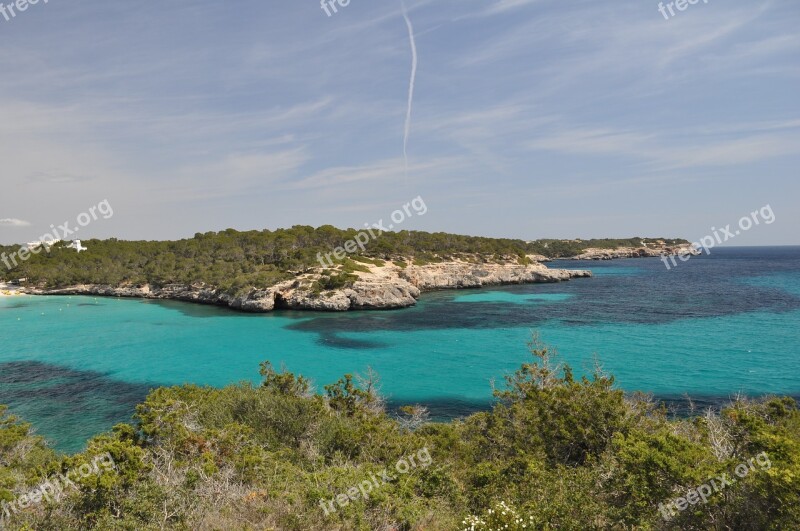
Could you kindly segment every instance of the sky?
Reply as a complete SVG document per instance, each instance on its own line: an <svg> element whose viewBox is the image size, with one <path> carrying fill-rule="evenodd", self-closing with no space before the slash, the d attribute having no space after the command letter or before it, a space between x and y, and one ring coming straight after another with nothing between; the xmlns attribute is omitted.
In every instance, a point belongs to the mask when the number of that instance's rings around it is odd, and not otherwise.
<svg viewBox="0 0 800 531"><path fill-rule="evenodd" d="M425 202L425 214L407 216L397 228L523 239L656 236L698 239L769 205L775 222L756 225L727 243L738 245L799 244L800 90L800 3L795 0L707 0L662 15L655 0L407 0L408 26L400 0L351 0L329 16L317 0L212 2L203 0L158 2L43 0L6 20L0 16L0 243L29 242L106 200L114 212L80 227L80 238L177 239L208 231L270 229L297 225L359 227L385 220L416 197ZM415 77L407 127L412 71Z"/></svg>

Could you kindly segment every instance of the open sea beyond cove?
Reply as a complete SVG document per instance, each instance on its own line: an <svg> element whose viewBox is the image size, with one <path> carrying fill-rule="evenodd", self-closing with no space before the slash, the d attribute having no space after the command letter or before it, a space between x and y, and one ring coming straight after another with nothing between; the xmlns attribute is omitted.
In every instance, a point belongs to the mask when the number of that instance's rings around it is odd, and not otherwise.
<svg viewBox="0 0 800 531"><path fill-rule="evenodd" d="M559 261L547 265L554 268L592 269L596 277L566 282L425 293L415 308L386 312L240 314L225 309L183 303L84 297L0 297L0 401L31 423L60 450L80 451L88 438L132 417L135 407L153 387L186 383L220 386L245 380L259 382L259 362L266 360L312 379L318 390L347 373L364 373L370 366L381 376L383 393L393 406L409 403L427 404L435 418L452 418L489 406L493 385L530 358L525 344L534 330L582 375L591 371L596 358L622 389L647 391L675 406L686 408L688 395L696 406L722 405L735 393L800 395L800 247L715 248L712 255L691 258L668 271L660 259L634 259L605 262Z"/></svg>

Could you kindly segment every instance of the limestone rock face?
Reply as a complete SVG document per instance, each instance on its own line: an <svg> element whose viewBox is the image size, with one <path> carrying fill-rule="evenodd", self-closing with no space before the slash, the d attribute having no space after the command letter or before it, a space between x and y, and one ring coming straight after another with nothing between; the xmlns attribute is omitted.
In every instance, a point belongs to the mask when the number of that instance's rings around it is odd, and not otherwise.
<svg viewBox="0 0 800 531"><path fill-rule="evenodd" d="M345 311L350 309L351 303L350 299L347 295L346 290L340 290L325 292L317 296L306 290L299 290L295 289L287 293L281 294L282 305L289 309L300 310L333 311Z"/></svg>
<svg viewBox="0 0 800 531"><path fill-rule="evenodd" d="M235 309L248 312L268 312L275 309L276 293L272 290L254 290L245 297L240 297L234 298L230 301L229 306Z"/></svg>
<svg viewBox="0 0 800 531"><path fill-rule="evenodd" d="M318 292L312 288L320 276L321 271L299 274L296 280L289 280L267 288L253 288L249 292L235 296L203 284L191 285L133 286L81 285L56 290L24 289L26 293L42 295L89 295L134 298L165 299L224 306L244 312L267 312L278 309L333 311L404 308L415 305L422 291L438 289L473 288L492 285L567 281L573 278L592 276L590 271L550 269L539 263L528 265L506 264L479 264L461 261L451 261L420 266L409 265L404 268L389 262L382 266L368 265L370 272L357 272L359 279L349 287L337 290Z"/></svg>
<svg viewBox="0 0 800 531"><path fill-rule="evenodd" d="M544 256L544 255L533 254L529 254L525 256L531 260L535 262L543 263L552 261L552 259Z"/></svg>
<svg viewBox="0 0 800 531"><path fill-rule="evenodd" d="M395 281L377 279L371 281L359 280L348 293L352 303L351 309L382 309L403 308L415 305L421 291L415 286L398 277Z"/></svg>
<svg viewBox="0 0 800 531"><path fill-rule="evenodd" d="M611 249L603 249L593 248L587 249L581 254L570 258L577 260L610 260L624 258L656 257L678 255L697 255L701 253L690 244L677 245L677 246L625 248Z"/></svg>
<svg viewBox="0 0 800 531"><path fill-rule="evenodd" d="M566 270L550 269L540 264L526 265L484 264L472 264L457 262L447 262L422 266L410 266L400 272L400 277L406 279L422 290L453 288L471 288L492 285L553 282L564 281L580 277L590 277L592 272L583 270Z"/></svg>

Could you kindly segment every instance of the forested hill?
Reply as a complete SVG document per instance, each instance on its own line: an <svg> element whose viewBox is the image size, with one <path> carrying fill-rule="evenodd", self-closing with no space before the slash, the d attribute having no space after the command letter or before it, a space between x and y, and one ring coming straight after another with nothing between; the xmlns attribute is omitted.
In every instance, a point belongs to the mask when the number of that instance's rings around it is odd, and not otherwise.
<svg viewBox="0 0 800 531"><path fill-rule="evenodd" d="M60 243L25 260L9 261L12 267L0 266L0 278L12 279L27 278L29 284L54 288L82 284L125 285L156 285L205 283L222 289L233 290L247 286L269 286L294 277L293 272L319 267L318 254L324 255L352 240L361 232L354 229L342 230L329 225L321 227L297 226L286 229L241 232L231 229L220 232L197 233L193 238L175 241L82 240L88 251L78 253ZM526 262L525 255L538 254L553 258L574 256L589 248L609 249L641 246L642 238L590 240L539 240L531 242L512 239L501 239L415 231L383 232L373 230L364 251L358 250L360 256L376 259L408 259L423 262L432 262L458 257L483 260L512 260ZM19 252L19 246L0 247L9 256ZM667 238L661 239L669 245L688 242ZM651 238L644 241L657 242Z"/></svg>

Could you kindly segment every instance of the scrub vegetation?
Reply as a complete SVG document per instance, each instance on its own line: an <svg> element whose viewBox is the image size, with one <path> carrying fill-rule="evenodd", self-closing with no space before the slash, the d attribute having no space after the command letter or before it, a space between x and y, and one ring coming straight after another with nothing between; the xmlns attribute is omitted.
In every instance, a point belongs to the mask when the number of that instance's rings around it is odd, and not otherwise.
<svg viewBox="0 0 800 531"><path fill-rule="evenodd" d="M664 409L643 396L627 396L615 388L613 378L599 371L578 379L569 367L558 363L552 350L534 340L531 344L532 359L496 389L493 409L448 423L428 422L424 408L409 405L396 414L386 413L374 375L366 378L348 375L316 394L304 377L277 371L267 362L261 365L262 385L241 384L219 389L189 385L154 390L137 409L134 421L90 440L84 453L72 456L57 455L22 421L0 410L0 500L11 502L50 476L109 451L117 468L83 480L58 501L35 503L6 522L9 529L65 530L250 529L312 530L607 529L785 530L800 527L800 410L791 398L739 399L721 411L671 419ZM431 465L411 471L325 514L322 504L370 478L424 448L430 453ZM660 507L751 460L756 455L766 456L771 466L753 468L745 477L665 520Z"/></svg>

